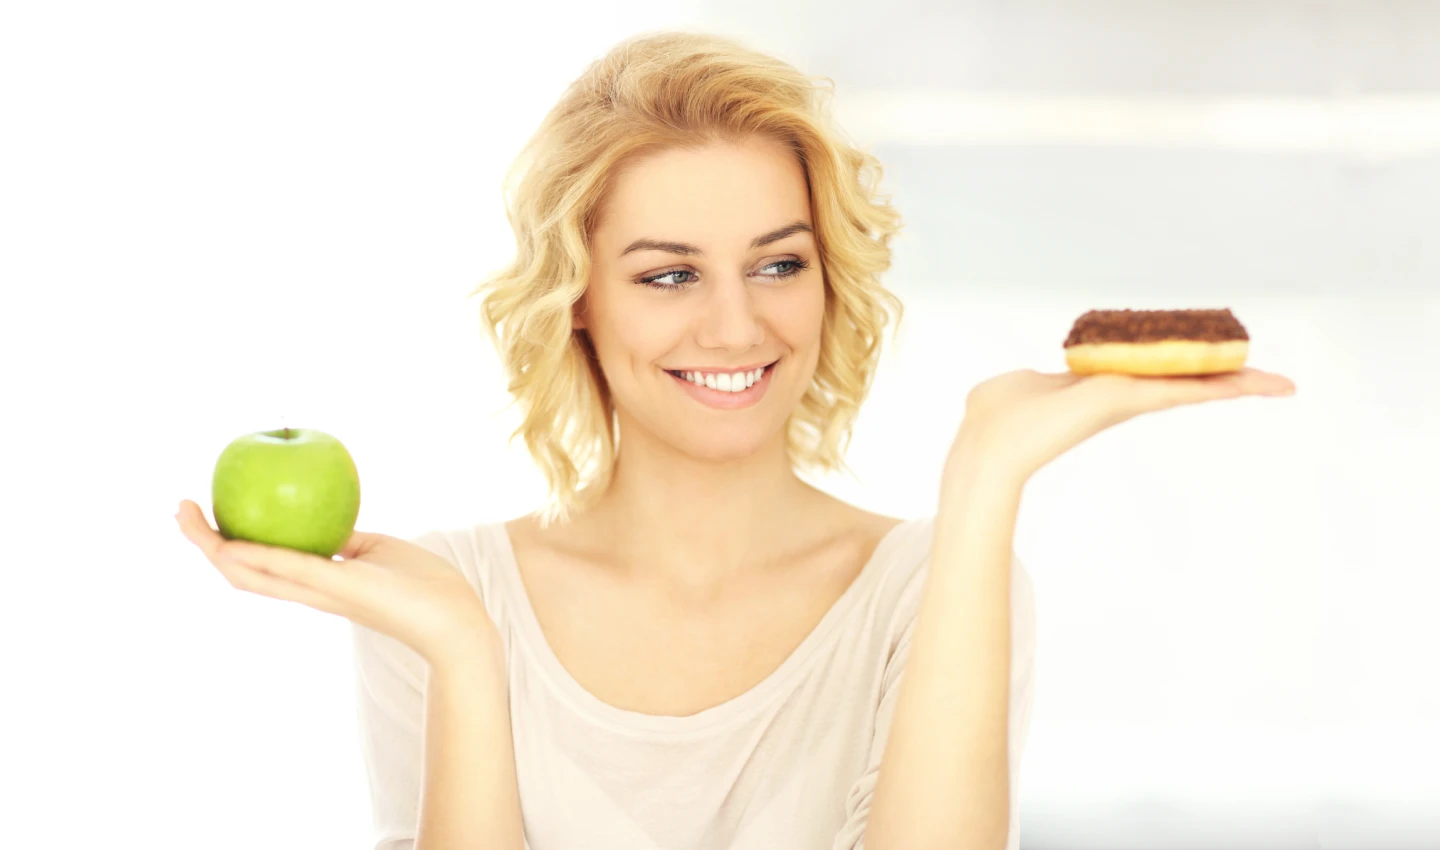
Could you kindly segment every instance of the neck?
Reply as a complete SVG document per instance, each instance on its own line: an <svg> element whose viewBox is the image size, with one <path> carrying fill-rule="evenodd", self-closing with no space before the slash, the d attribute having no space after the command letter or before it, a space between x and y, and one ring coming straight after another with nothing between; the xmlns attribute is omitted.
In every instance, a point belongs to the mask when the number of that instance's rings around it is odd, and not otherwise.
<svg viewBox="0 0 1440 850"><path fill-rule="evenodd" d="M713 461L684 456L661 442L641 435L638 428L626 432L609 487L585 513L582 521L638 576L693 586L716 586L742 570L755 568L774 554L784 541L794 539L797 523L814 510L824 494L799 479L792 470L782 435L759 452L742 459Z"/></svg>

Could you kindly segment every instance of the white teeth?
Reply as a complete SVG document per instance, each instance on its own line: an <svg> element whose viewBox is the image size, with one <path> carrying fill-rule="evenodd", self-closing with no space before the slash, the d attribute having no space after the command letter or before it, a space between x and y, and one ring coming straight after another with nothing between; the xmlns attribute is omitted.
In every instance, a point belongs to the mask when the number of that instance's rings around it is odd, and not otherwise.
<svg viewBox="0 0 1440 850"><path fill-rule="evenodd" d="M705 373L690 371L679 373L685 380L715 390L727 392L742 392L755 384L763 376L765 368L763 367L747 372L725 373Z"/></svg>

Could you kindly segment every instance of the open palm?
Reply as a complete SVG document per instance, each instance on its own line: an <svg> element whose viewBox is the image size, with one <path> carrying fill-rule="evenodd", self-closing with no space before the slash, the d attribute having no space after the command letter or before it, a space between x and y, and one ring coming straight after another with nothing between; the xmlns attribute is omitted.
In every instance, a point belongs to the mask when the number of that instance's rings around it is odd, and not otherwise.
<svg viewBox="0 0 1440 850"><path fill-rule="evenodd" d="M433 663L459 653L488 649L494 643L487 640L493 626L475 590L455 566L426 549L408 541L382 534L355 531L340 553L340 561L294 550L241 540L227 540L209 523L197 503L184 499L175 517L182 532L235 588L293 602L343 617L402 642Z"/></svg>
<svg viewBox="0 0 1440 850"><path fill-rule="evenodd" d="M974 387L968 395L964 423L952 452L979 444L1026 478L1087 438L1141 414L1191 404L1245 396L1277 396L1294 394L1294 383L1280 375L1248 367L1234 372L1206 376L1164 377L1105 374L1082 376L1069 372L1054 373L1020 370L996 376Z"/></svg>

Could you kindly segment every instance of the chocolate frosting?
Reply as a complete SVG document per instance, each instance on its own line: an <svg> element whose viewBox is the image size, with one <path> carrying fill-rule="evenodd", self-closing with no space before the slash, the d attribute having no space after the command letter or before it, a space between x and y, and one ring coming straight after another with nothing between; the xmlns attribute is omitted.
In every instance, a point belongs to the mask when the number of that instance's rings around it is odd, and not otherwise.
<svg viewBox="0 0 1440 850"><path fill-rule="evenodd" d="M1218 342L1250 339L1245 329L1229 309L1167 310L1090 310L1077 319L1064 343L1066 348L1076 345L1115 342L1155 342L1167 340L1183 340Z"/></svg>

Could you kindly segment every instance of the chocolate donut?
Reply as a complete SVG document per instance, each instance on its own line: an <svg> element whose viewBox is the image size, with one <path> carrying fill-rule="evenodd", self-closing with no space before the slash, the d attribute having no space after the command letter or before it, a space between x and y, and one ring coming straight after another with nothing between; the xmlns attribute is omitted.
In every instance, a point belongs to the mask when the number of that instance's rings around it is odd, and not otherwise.
<svg viewBox="0 0 1440 850"><path fill-rule="evenodd" d="M1077 319L1064 343L1067 365L1074 374L1116 373L1158 376L1202 375L1237 371L1243 366L1248 355L1248 333L1227 307L1223 309L1160 310L1090 310Z"/></svg>

